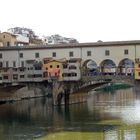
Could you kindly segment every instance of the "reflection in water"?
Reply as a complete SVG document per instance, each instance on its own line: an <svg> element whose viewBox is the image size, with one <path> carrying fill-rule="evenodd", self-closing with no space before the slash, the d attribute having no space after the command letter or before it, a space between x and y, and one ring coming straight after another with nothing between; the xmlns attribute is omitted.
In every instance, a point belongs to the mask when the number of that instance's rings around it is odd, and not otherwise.
<svg viewBox="0 0 140 140"><path fill-rule="evenodd" d="M113 130L114 131L106 131L105 134L105 140L118 140L118 135L117 131Z"/></svg>
<svg viewBox="0 0 140 140"><path fill-rule="evenodd" d="M140 101L139 90L135 88L131 88L123 90L118 90L112 93L110 92L91 92L89 96L87 103L77 104L73 104L66 108L64 106L60 107L52 107L51 99L45 98L40 98L28 100L19 101L12 104L4 104L0 106L0 139L4 140L29 139L37 138L49 140L51 136L51 140L59 140L59 136L61 140L75 139L80 140L84 139L89 140L93 139L96 140L140 140L140 112L139 114L140 106Z"/></svg>
<svg viewBox="0 0 140 140"><path fill-rule="evenodd" d="M136 140L136 131L132 129L133 130L124 130L124 139L127 140Z"/></svg>

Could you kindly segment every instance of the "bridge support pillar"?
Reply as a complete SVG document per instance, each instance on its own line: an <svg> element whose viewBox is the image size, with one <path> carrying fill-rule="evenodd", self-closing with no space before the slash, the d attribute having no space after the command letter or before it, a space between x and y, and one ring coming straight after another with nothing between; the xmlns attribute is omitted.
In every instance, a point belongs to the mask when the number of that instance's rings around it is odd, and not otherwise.
<svg viewBox="0 0 140 140"><path fill-rule="evenodd" d="M53 97L53 105L59 105L57 106L63 105L67 105L65 106L69 105L69 101L70 91L70 87L66 85L68 84L61 82L57 81L53 81L53 91L52 89L53 93L52 91Z"/></svg>
<svg viewBox="0 0 140 140"><path fill-rule="evenodd" d="M64 99L64 88L62 87L64 87L63 83L56 80L53 80L53 84L52 82L53 86L52 92L53 96L52 94L53 98L53 105L56 105L61 106L59 105L64 104L63 97Z"/></svg>
<svg viewBox="0 0 140 140"><path fill-rule="evenodd" d="M65 106L69 105L69 99L70 93L69 89L65 90L64 91L64 100Z"/></svg>

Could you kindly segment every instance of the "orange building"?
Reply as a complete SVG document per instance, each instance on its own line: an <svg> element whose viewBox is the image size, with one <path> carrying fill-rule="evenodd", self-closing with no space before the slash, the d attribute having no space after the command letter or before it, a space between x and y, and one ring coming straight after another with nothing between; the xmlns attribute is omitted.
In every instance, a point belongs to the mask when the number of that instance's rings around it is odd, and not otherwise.
<svg viewBox="0 0 140 140"><path fill-rule="evenodd" d="M60 81L64 80L63 79L62 75L63 71L63 64L67 61L63 60L54 60L51 58L44 58L43 61L43 74L44 80L50 80L54 78L55 79L56 78Z"/></svg>

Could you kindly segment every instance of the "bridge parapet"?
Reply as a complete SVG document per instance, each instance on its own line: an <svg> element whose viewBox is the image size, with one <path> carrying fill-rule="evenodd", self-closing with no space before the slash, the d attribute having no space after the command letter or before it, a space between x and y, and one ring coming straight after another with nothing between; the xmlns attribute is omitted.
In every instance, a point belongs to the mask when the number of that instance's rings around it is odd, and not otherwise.
<svg viewBox="0 0 140 140"><path fill-rule="evenodd" d="M116 81L120 82L122 81L123 82L128 82L126 83L130 82L128 83L134 83L134 77L129 75L93 75L95 76L85 75L87 76L82 76L82 81L86 83L87 82L93 82L91 81L96 82L100 82L109 81L116 82L114 81L118 82Z"/></svg>

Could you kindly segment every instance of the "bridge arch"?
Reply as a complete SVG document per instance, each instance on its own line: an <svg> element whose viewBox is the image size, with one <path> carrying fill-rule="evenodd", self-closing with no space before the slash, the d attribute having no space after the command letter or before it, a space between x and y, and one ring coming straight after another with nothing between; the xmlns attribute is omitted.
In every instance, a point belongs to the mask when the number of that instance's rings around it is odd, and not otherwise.
<svg viewBox="0 0 140 140"><path fill-rule="evenodd" d="M98 68L97 64L94 60L90 59L86 60L83 62L82 68L85 73L95 74L99 71Z"/></svg>
<svg viewBox="0 0 140 140"><path fill-rule="evenodd" d="M107 59L103 60L100 64L100 72L104 74L108 74L113 75L116 73L116 65L114 61L110 59Z"/></svg>
<svg viewBox="0 0 140 140"><path fill-rule="evenodd" d="M134 72L134 61L128 58L126 58L122 59L119 63L117 73L123 75L132 75Z"/></svg>

